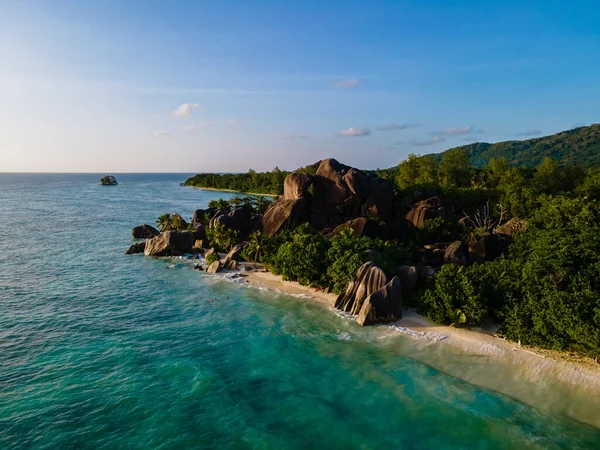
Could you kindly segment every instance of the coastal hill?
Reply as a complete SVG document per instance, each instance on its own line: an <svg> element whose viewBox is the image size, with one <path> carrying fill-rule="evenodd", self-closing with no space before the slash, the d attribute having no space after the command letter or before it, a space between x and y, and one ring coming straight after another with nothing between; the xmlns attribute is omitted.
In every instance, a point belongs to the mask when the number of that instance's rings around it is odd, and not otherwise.
<svg viewBox="0 0 600 450"><path fill-rule="evenodd" d="M600 123L589 126L575 128L544 137L522 140L505 141L492 144L480 142L458 147L469 151L469 162L474 166L480 168L486 166L491 159L504 157L509 164L521 167L534 168L547 156L564 166L583 165L587 167L600 166ZM432 155L439 161L443 154L454 149L449 149L442 153Z"/></svg>

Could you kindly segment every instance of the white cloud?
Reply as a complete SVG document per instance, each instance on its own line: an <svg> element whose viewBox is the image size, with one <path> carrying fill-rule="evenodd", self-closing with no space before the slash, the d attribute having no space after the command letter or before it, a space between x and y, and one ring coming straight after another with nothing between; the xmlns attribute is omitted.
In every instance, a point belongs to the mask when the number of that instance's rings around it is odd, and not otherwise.
<svg viewBox="0 0 600 450"><path fill-rule="evenodd" d="M230 125L234 125L238 122L237 121L236 119L231 119L227 121L227 124Z"/></svg>
<svg viewBox="0 0 600 450"><path fill-rule="evenodd" d="M185 103L183 104L182 104L176 109L171 113L174 117L186 117L190 115L192 110L200 107L200 105L196 103Z"/></svg>
<svg viewBox="0 0 600 450"><path fill-rule="evenodd" d="M368 129L362 128L358 128L350 127L349 129L343 130L339 133L340 136L349 137L355 137L366 136L370 135L370 130Z"/></svg>
<svg viewBox="0 0 600 450"><path fill-rule="evenodd" d="M346 80L340 80L333 83L333 87L340 89L350 89L355 87L359 84L359 80L357 79L350 79Z"/></svg>
<svg viewBox="0 0 600 450"><path fill-rule="evenodd" d="M415 140L411 142L412 145L417 146L426 146L433 145L446 141L446 138L439 136L435 136L430 139L422 141Z"/></svg>
<svg viewBox="0 0 600 450"><path fill-rule="evenodd" d="M390 124L389 124L377 127L376 130L381 131L393 131L409 129L410 128L420 126L416 124L398 124L392 123Z"/></svg>
<svg viewBox="0 0 600 450"><path fill-rule="evenodd" d="M296 141L299 140L304 140L309 138L309 136L305 135L288 135L283 137L284 140Z"/></svg>
<svg viewBox="0 0 600 450"><path fill-rule="evenodd" d="M470 133L474 131L473 130L471 126L465 126L467 127L455 128L447 128L434 133L432 133L437 135L440 134L446 136L452 136L465 135Z"/></svg>
<svg viewBox="0 0 600 450"><path fill-rule="evenodd" d="M189 126L183 126L179 129L182 131L192 131L196 129L196 126L192 125L187 125Z"/></svg>
<svg viewBox="0 0 600 450"><path fill-rule="evenodd" d="M158 131L153 131L153 135L158 137L163 136L167 136L172 134L172 132L171 131L163 130L156 130Z"/></svg>

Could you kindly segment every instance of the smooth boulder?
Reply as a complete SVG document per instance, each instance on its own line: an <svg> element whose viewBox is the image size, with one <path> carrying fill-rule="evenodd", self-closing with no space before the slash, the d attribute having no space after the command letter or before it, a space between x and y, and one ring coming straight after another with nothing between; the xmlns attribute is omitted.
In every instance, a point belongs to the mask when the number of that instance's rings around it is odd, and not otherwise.
<svg viewBox="0 0 600 450"><path fill-rule="evenodd" d="M448 264L461 265L465 265L467 261L465 247L461 241L455 241L447 247L444 253L444 263Z"/></svg>
<svg viewBox="0 0 600 450"><path fill-rule="evenodd" d="M144 253L147 256L180 256L186 253L191 253L195 240L193 232L187 231L166 231L146 242Z"/></svg>
<svg viewBox="0 0 600 450"><path fill-rule="evenodd" d="M381 322L393 322L402 319L402 287L399 277L394 278L378 290L367 297L363 304L356 320L359 325L363 326Z"/></svg>
<svg viewBox="0 0 600 450"><path fill-rule="evenodd" d="M144 242L139 242L135 243L129 247L129 249L124 253L127 254L133 254L144 253L145 248L146 244L146 241L142 241Z"/></svg>
<svg viewBox="0 0 600 450"><path fill-rule="evenodd" d="M207 267L206 272L211 273L216 273L220 271L222 267L221 262L218 260L216 260Z"/></svg>
<svg viewBox="0 0 600 450"><path fill-rule="evenodd" d="M306 196L312 183L312 178L310 175L294 172L286 177L284 181L284 191L283 198L286 200L295 200L302 197Z"/></svg>
<svg viewBox="0 0 600 450"><path fill-rule="evenodd" d="M286 200L281 198L269 206L261 220L261 227L262 231L267 237L271 237L281 230L286 229L292 229L307 220L307 214L306 209L307 203L305 198L300 198L296 200Z"/></svg>
<svg viewBox="0 0 600 450"><path fill-rule="evenodd" d="M215 216L210 222L210 228L214 228L218 224L222 224L225 228L234 230L242 234L248 230L251 224L251 214L247 208L239 207L225 214Z"/></svg>
<svg viewBox="0 0 600 450"><path fill-rule="evenodd" d="M364 302L370 295L383 287L387 282L387 277L383 270L372 262L367 262L360 267L348 286L345 293L339 295L335 303L336 308L354 315L359 314Z"/></svg>
<svg viewBox="0 0 600 450"><path fill-rule="evenodd" d="M160 231L150 225L144 224L134 227L132 230L132 234L133 238L140 239L151 239L160 234Z"/></svg>
<svg viewBox="0 0 600 450"><path fill-rule="evenodd" d="M231 270L237 270L237 260L241 257L241 253L246 246L246 243L241 243L233 246L225 257L221 261L221 266L226 269Z"/></svg>

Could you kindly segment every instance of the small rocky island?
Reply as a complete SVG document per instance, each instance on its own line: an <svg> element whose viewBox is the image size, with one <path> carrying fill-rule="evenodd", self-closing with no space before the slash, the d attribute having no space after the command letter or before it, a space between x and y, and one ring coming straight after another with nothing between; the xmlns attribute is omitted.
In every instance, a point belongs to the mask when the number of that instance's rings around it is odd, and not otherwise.
<svg viewBox="0 0 600 450"><path fill-rule="evenodd" d="M107 176L102 177L100 181L102 186L111 186L118 185L118 183L115 177L111 175L107 175Z"/></svg>

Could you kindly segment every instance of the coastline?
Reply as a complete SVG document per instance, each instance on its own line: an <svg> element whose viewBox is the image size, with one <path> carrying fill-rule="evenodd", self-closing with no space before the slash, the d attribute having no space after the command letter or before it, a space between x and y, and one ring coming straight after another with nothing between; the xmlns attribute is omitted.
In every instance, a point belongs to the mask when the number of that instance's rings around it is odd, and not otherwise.
<svg viewBox="0 0 600 450"><path fill-rule="evenodd" d="M275 194L265 194L259 193L245 192L228 189L223 189L213 188L203 187L184 185L184 187L189 187L203 190L219 192L236 193L246 195L269 197L273 198L278 196Z"/></svg>
<svg viewBox="0 0 600 450"><path fill-rule="evenodd" d="M504 394L535 407L566 415L577 421L600 427L600 365L592 359L568 353L524 346L478 329L457 328L433 323L426 317L419 315L414 309L404 310L403 319L394 323L371 327L377 333L377 337L394 346L396 337L403 336L410 339L407 351L415 353L415 357L437 369L463 380ZM293 295L302 295L313 299L329 309L333 309L337 295L287 281L269 272L251 271L246 273L247 285ZM550 395L565 391L567 395ZM490 366L494 369L490 375ZM423 352L424 345L427 351Z"/></svg>

